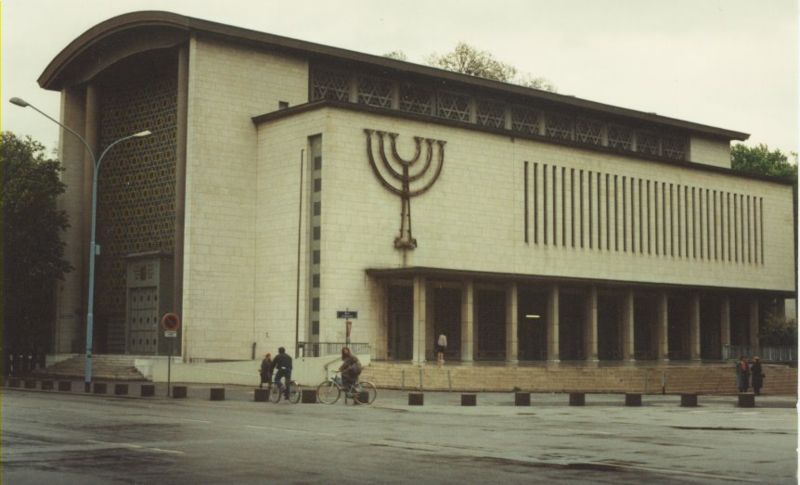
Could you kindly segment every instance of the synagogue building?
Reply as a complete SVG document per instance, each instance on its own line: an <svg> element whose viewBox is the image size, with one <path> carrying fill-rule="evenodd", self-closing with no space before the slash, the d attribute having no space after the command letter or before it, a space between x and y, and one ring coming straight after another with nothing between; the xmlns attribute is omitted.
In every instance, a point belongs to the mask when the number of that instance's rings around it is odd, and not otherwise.
<svg viewBox="0 0 800 485"><path fill-rule="evenodd" d="M757 349L765 306L796 295L795 224L791 183L731 171L730 142L748 139L745 133L557 94L164 12L135 12L101 22L64 47L38 79L42 88L61 92L61 122L82 135L98 152L123 136L149 129L153 135L120 143L107 153L98 175L95 351L111 354L164 355L167 343L158 324L164 312L176 312L182 320L178 348L185 361L247 360L282 346L304 356L322 353L327 343L351 342L376 360L430 362L437 335L448 336L447 360L473 362L718 361L742 349ZM68 259L75 268L59 286L55 332L55 353L84 352L93 165L79 139L64 131L59 142L67 192L62 201L72 223L65 236Z"/></svg>

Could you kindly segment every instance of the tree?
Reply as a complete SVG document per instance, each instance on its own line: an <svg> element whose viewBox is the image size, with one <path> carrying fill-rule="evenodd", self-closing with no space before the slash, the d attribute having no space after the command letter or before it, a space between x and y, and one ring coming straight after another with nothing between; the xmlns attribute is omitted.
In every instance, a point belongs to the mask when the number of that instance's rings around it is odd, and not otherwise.
<svg viewBox="0 0 800 485"><path fill-rule="evenodd" d="M760 144L755 147L749 147L743 144L735 144L731 150L731 160L733 169L748 173L773 176L782 178L796 182L797 178L797 164L796 159L797 155L793 153L795 160L795 164L791 163L786 155L777 149L770 151L769 147L765 144Z"/></svg>
<svg viewBox="0 0 800 485"><path fill-rule="evenodd" d="M396 50L383 54L383 57L386 57L392 59L403 61L407 61L407 56L404 51L400 50Z"/></svg>
<svg viewBox="0 0 800 485"><path fill-rule="evenodd" d="M10 132L1 132L0 137L0 165L2 169L2 236L4 348L14 350L49 349L51 328L54 312L54 292L56 281L73 268L63 258L64 244L59 237L68 226L67 214L56 206L56 198L65 191L65 186L60 179L61 166L59 162L45 158L43 145L29 137L21 138Z"/></svg>
<svg viewBox="0 0 800 485"><path fill-rule="evenodd" d="M459 73L505 82L512 83L534 88L556 92L555 86L545 78L535 77L528 73L521 73L512 65L498 60L489 52L480 50L463 42L459 42L452 52L440 55L434 53L428 57L427 63L432 66Z"/></svg>

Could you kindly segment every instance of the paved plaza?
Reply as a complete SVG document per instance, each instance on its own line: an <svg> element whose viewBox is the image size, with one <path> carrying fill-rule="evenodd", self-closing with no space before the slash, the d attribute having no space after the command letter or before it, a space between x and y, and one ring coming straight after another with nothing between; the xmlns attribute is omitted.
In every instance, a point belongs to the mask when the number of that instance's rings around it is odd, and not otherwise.
<svg viewBox="0 0 800 485"><path fill-rule="evenodd" d="M194 386L185 400L166 399L160 386L157 398L124 398L68 393L3 389L3 483L23 484L212 483L327 483L346 480L351 483L782 483L796 483L797 416L793 397L761 397L752 409L737 408L735 396L700 397L699 408L681 408L679 396L645 396L641 408L624 407L622 395L587 395L585 407L571 407L565 394L533 394L531 407L515 407L511 393L478 393L476 407L461 407L458 393L425 393L424 407L408 407L406 392L380 390L374 406L268 403L253 402L252 389L228 387L225 402L208 401L208 387Z"/></svg>

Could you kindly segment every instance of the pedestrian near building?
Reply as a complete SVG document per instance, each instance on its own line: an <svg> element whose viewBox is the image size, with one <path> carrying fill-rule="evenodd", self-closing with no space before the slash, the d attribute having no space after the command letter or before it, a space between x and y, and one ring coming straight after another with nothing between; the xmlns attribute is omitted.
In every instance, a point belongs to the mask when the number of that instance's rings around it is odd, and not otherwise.
<svg viewBox="0 0 800 485"><path fill-rule="evenodd" d="M736 366L736 373L737 387L739 392L742 393L747 391L749 386L750 370L746 357L741 356L739 361Z"/></svg>
<svg viewBox="0 0 800 485"><path fill-rule="evenodd" d="M753 358L753 362L750 368L752 387L755 395L760 395L760 391L763 386L763 379L766 377L763 373L760 358L757 356Z"/></svg>
<svg viewBox="0 0 800 485"><path fill-rule="evenodd" d="M264 359L262 360L259 372L260 374L260 381L259 388L263 388L262 387L265 382L269 387L271 381L272 373L272 364L271 353L266 353Z"/></svg>
<svg viewBox="0 0 800 485"><path fill-rule="evenodd" d="M446 350L447 346L447 339L446 335L442 333L438 337L435 347L437 356L437 361L440 367L444 364L444 354Z"/></svg>

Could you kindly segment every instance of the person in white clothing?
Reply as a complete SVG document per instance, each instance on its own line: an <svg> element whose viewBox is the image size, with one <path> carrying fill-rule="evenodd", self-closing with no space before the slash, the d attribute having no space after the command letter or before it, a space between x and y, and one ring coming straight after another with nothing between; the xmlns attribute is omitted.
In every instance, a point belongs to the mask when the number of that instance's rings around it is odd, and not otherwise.
<svg viewBox="0 0 800 485"><path fill-rule="evenodd" d="M435 348L437 357L437 361L440 366L444 364L444 354L446 350L447 346L447 338L445 334L440 334L437 340Z"/></svg>

